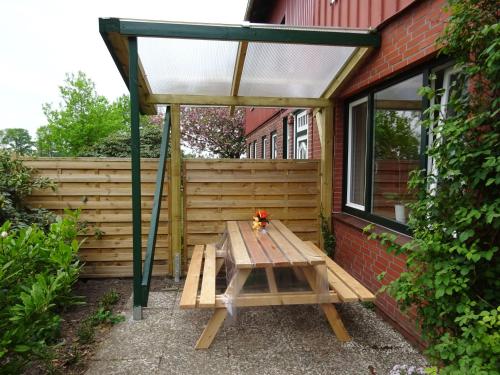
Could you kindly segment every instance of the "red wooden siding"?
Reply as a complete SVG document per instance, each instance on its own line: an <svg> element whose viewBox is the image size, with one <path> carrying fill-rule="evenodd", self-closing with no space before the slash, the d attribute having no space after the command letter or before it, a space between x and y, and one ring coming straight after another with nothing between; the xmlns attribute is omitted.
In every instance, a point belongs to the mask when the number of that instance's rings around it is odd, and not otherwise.
<svg viewBox="0 0 500 375"><path fill-rule="evenodd" d="M374 28L400 11L416 0L336 0L332 2L331 0L314 0L314 6L313 25L318 26L348 27L351 28Z"/></svg>

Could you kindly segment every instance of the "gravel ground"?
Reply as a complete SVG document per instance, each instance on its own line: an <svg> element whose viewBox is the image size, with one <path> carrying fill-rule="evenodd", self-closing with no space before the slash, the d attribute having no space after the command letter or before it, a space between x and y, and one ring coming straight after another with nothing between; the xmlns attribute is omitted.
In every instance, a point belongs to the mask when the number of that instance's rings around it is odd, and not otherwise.
<svg viewBox="0 0 500 375"><path fill-rule="evenodd" d="M371 310L358 303L341 304L337 305L346 327L352 338L351 342L343 343L337 341L319 307L310 305L300 306L268 307L239 309L234 317L228 317L209 350L195 350L194 346L211 314L211 310L179 310L180 291L168 284L164 290L150 293L150 307L144 310L144 320L134 322L130 316L130 308L125 309L127 320L113 327L107 338L100 343L91 361L87 374L201 374L205 375L244 374L363 374L375 375L388 374L395 365L410 365L419 367L427 365L425 358L416 350L396 331Z"/></svg>

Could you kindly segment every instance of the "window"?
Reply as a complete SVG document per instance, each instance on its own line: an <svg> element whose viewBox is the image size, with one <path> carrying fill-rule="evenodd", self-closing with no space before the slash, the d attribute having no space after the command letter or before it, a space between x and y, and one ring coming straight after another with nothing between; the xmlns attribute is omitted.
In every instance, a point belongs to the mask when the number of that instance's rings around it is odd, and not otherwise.
<svg viewBox="0 0 500 375"><path fill-rule="evenodd" d="M347 104L346 142L345 169L344 210L348 212L401 231L405 231L409 212L407 204L415 199L407 186L410 172L423 167L422 134L421 120L423 104L423 99L416 93L425 81L423 72L381 89L374 89L360 98Z"/></svg>
<svg viewBox="0 0 500 375"><path fill-rule="evenodd" d="M252 158L252 144L250 144L252 143L248 144L248 149L247 158Z"/></svg>
<svg viewBox="0 0 500 375"><path fill-rule="evenodd" d="M255 158L256 160L257 156L257 141L254 141L253 144L253 158Z"/></svg>
<svg viewBox="0 0 500 375"><path fill-rule="evenodd" d="M266 136L263 136L262 139L262 159L266 159L268 145L268 141Z"/></svg>
<svg viewBox="0 0 500 375"><path fill-rule="evenodd" d="M295 159L308 159L308 117L307 110L303 111L298 113L295 117Z"/></svg>
<svg viewBox="0 0 500 375"><path fill-rule="evenodd" d="M366 162L367 140L367 96L354 102L349 105L349 127L348 164L347 166L349 179L347 183L347 200L346 204L351 207L364 210L365 202L366 178Z"/></svg>
<svg viewBox="0 0 500 375"><path fill-rule="evenodd" d="M277 144L277 134L276 132L272 132L270 137L271 139L271 153L270 155L271 159L277 159L278 155Z"/></svg>
<svg viewBox="0 0 500 375"><path fill-rule="evenodd" d="M288 148L289 150L288 143L289 143L288 138L288 121L287 117L284 117L283 120L283 124L282 128L283 132L282 131L283 137L282 135L283 153L283 159L288 159Z"/></svg>

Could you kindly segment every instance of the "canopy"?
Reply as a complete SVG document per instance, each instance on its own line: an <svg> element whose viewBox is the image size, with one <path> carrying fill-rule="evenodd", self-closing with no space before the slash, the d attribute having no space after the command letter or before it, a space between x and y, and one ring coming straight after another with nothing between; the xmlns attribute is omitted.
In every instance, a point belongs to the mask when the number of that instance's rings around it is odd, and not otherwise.
<svg viewBox="0 0 500 375"><path fill-rule="evenodd" d="M373 30L284 26L254 24L224 25L135 20L111 18L101 18L99 22L100 32L127 86L129 85L129 38L136 38L137 42L139 69L138 76L140 108L143 114L155 114L155 104L182 104L283 107L322 107L328 105L327 90L344 67L360 49L379 47L381 37Z"/></svg>

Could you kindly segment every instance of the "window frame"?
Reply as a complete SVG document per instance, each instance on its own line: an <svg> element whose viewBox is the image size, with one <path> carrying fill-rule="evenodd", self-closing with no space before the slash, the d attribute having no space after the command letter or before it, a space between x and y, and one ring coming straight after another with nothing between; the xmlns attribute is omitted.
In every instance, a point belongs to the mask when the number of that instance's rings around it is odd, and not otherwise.
<svg viewBox="0 0 500 375"><path fill-rule="evenodd" d="M296 111L294 115L294 151L293 153L294 159L305 160L309 159L309 114L307 109L301 109L303 110ZM299 143L304 140L306 141L306 157L298 159ZM301 126L299 131L298 119L304 117L305 117L305 124Z"/></svg>
<svg viewBox="0 0 500 375"><path fill-rule="evenodd" d="M347 157L347 176L351 176L352 165L351 161L352 129L352 108L363 103L367 102L367 111L366 138L365 162L365 178L364 182L365 200L365 205L361 205L356 203L350 202L351 188L350 177L346 182L346 198L345 205L352 208L364 211L366 206L366 198L367 180L366 176L367 172L367 164L368 148L369 118L368 120L369 110L368 105L369 97L365 96L353 101L348 104L348 137L347 150L348 148Z"/></svg>
<svg viewBox="0 0 500 375"><path fill-rule="evenodd" d="M278 158L277 141L277 133L278 132L274 131L270 133L270 141L271 139L270 146L270 159L276 159Z"/></svg>
<svg viewBox="0 0 500 375"><path fill-rule="evenodd" d="M262 142L261 157L262 159L266 159L267 148L268 142L267 136L263 136L262 138Z"/></svg>
<svg viewBox="0 0 500 375"><path fill-rule="evenodd" d="M253 158L256 159L257 159L257 140L254 140L253 143Z"/></svg>
<svg viewBox="0 0 500 375"><path fill-rule="evenodd" d="M374 98L376 93L419 75L422 75L422 86L429 86L429 76L434 70L447 61L450 62L449 58L438 59L432 63L414 68L388 79L378 85L374 85L352 97L346 99L344 107L344 133L342 200L342 211L388 228L407 235L412 235L407 225L372 213L372 197L374 162ZM368 97L367 116L368 122L367 137L366 174L365 185L365 205L363 210L355 208L346 204L347 200L347 184L349 177L347 169L347 164L349 149L349 142L350 132L349 125L350 105L363 97ZM420 159L418 168L427 171L428 163L428 158L425 151L428 144L428 131L421 123ZM428 108L430 104L429 100L422 97L421 120L424 120L424 111Z"/></svg>

